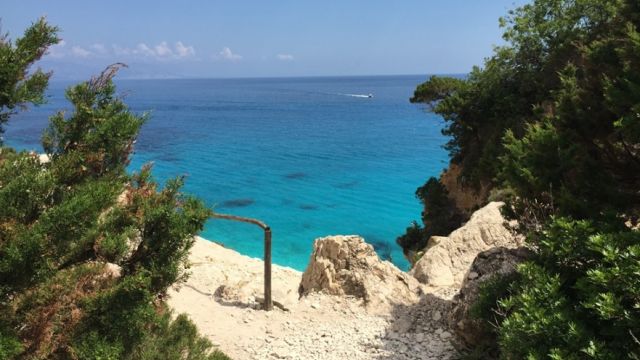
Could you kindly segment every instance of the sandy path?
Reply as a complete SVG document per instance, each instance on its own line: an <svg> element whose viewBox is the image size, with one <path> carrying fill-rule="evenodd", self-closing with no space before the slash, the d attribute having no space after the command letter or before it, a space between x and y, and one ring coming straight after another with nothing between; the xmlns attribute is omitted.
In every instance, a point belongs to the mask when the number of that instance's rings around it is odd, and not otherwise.
<svg viewBox="0 0 640 360"><path fill-rule="evenodd" d="M228 355L237 360L250 359L447 359L455 353L450 343L451 336L442 323L440 310L447 301L439 298L424 299L414 307L398 309L392 314L373 315L366 312L359 299L315 294L298 300L298 288L301 272L274 264L272 273L273 299L283 305L288 311L276 308L270 312L261 311L255 298L261 298L263 289L263 262L243 255L214 243L198 238L191 252L192 276L180 289L170 289L168 302L177 313L187 313L203 334Z"/></svg>

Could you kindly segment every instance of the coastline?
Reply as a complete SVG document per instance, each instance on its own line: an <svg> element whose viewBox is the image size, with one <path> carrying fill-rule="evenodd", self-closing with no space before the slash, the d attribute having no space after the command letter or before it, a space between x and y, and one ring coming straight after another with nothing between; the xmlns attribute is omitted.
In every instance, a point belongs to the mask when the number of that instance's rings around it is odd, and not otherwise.
<svg viewBox="0 0 640 360"><path fill-rule="evenodd" d="M245 258L245 260L253 260L258 261L262 264L263 262L262 257L256 257L244 254L240 251L227 246L224 242L207 238L197 235L195 237L196 241L194 244L194 248L198 244L200 244L200 251L205 249L205 244L214 244L214 247L204 251L206 252L211 251L218 252L222 252L229 255L235 256L235 254ZM274 262L272 262L272 266L280 268L286 270L288 270L302 274L303 271L294 268L290 266L284 265ZM257 242L262 248L264 242ZM193 255L197 258L200 257L197 255Z"/></svg>
<svg viewBox="0 0 640 360"><path fill-rule="evenodd" d="M137 172L145 163L154 162L153 175L160 185L179 175L187 175L184 192L197 197L220 212L253 217L267 222L274 231L274 262L304 271L314 238L328 234L358 233L372 243L383 257L389 254L396 265L406 271L408 264L394 241L423 210L413 194L429 175L437 176L448 161L448 153L439 147L446 142L439 120L406 100L417 85L425 80L424 76L375 77L343 78L224 80L125 81L120 85L127 94L127 103L137 111L153 110L153 116L140 131L128 168L128 172ZM16 147L42 152L40 131L47 128L49 115L70 107L64 96L65 86L56 82L49 90L52 96L47 104L32 108L10 123L4 136ZM219 240L244 254L261 258L261 232L255 227L212 219L201 233L205 238ZM337 94L375 94L372 100ZM431 154L427 160L417 154Z"/></svg>

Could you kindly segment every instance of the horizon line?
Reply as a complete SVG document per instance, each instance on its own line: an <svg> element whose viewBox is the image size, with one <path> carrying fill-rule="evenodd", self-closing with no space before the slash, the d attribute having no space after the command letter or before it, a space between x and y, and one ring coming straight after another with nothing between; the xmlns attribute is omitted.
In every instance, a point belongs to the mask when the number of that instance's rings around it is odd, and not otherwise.
<svg viewBox="0 0 640 360"><path fill-rule="evenodd" d="M372 74L364 75L360 74L356 75L322 75L276 76L237 76L225 77L191 76L159 77L116 77L115 80L198 80L242 80L277 79L294 79L317 78L344 78L349 77L354 78L377 77L399 77L422 76L428 77L433 76L463 76L469 73L434 73L412 74ZM71 78L55 79L55 71L50 80L51 82L64 81L84 81L89 79L83 78Z"/></svg>

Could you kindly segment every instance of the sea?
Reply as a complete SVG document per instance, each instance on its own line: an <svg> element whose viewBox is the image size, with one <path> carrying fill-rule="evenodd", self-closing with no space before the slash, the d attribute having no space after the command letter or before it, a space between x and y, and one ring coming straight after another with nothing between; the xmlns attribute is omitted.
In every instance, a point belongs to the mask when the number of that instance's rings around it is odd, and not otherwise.
<svg viewBox="0 0 640 360"><path fill-rule="evenodd" d="M438 175L447 165L448 155L442 146L448 139L440 133L445 122L422 105L409 103L409 99L416 86L427 79L426 75L403 76L314 77L298 78L125 80L116 79L117 91L135 113L149 112L149 119L140 132L129 169L132 173L146 163L153 163L153 175L161 183L177 176L186 176L185 192L197 196L216 212L260 219L269 225L273 232L273 263L303 270L310 259L314 238L339 234L359 234L374 247L381 257L406 270L409 265L395 241L415 219L419 221L422 208L414 193L429 177ZM21 149L41 151L40 138L49 116L59 110L73 111L63 92L72 83L52 80L47 93L48 102L38 107L31 107L11 119L4 135L5 144ZM253 257L263 257L263 231L254 225L214 219L207 222L201 236Z"/></svg>

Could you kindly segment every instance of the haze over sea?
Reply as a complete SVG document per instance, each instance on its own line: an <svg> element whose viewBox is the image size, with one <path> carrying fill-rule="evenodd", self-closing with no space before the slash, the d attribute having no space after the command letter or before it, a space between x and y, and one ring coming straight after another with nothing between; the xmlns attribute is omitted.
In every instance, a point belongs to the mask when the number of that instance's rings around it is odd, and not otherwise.
<svg viewBox="0 0 640 360"><path fill-rule="evenodd" d="M416 86L427 79L425 75L417 76L330 77L304 78L156 80L116 80L118 92L125 95L126 103L136 112L150 111L151 115L138 138L130 170L134 171L146 162L154 162L154 177L161 182L179 175L187 175L185 191L199 197L218 212L258 218L268 223L273 229L273 259L275 263L303 270L309 259L314 238L338 234L359 234L375 247L379 254L405 270L408 265L394 239L412 222L420 218L421 206L414 196L415 189L431 176L437 176L447 164L448 158L442 147L446 139L440 132L443 122L439 117L427 112L423 105L410 104L408 100ZM10 122L4 137L7 144L19 148L41 151L40 136L47 123L48 116L61 109L72 110L64 96L64 89L72 83L51 81L48 103L15 116ZM263 257L262 231L255 226L221 220L210 220L201 235L250 256Z"/></svg>

